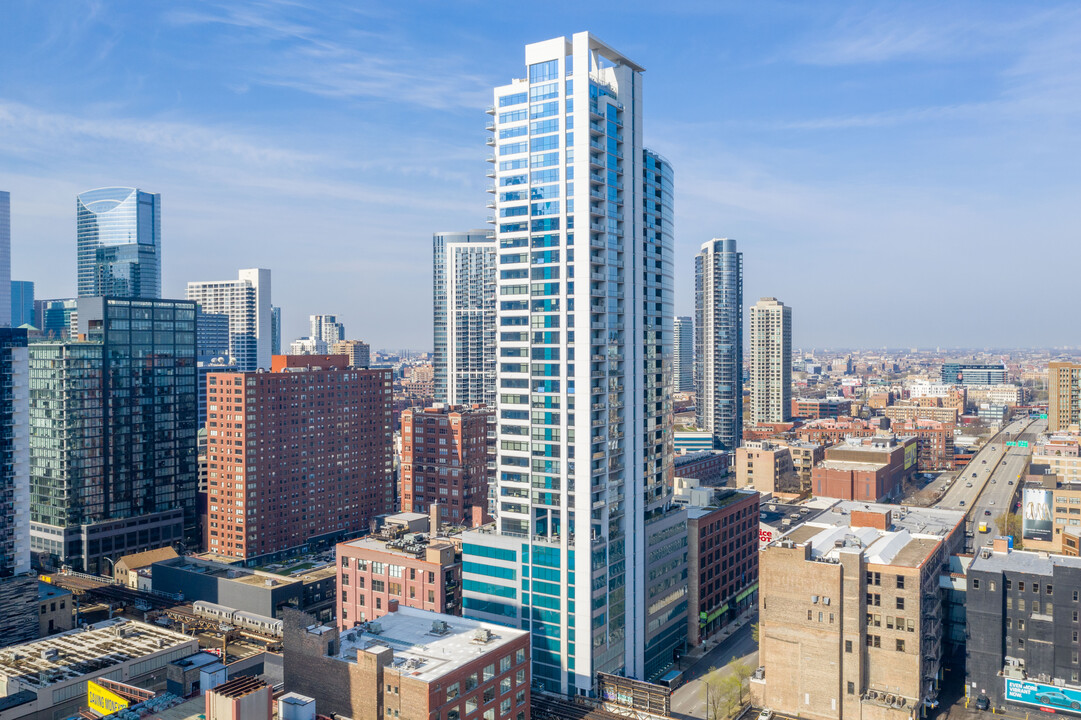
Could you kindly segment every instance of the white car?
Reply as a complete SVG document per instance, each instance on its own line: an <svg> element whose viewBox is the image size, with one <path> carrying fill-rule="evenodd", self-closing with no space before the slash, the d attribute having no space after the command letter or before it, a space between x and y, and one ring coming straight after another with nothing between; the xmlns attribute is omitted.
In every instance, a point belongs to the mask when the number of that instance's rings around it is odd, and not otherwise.
<svg viewBox="0 0 1081 720"><path fill-rule="evenodd" d="M771 720L774 716L774 712L768 708L762 710L758 716L758 720Z"/></svg>

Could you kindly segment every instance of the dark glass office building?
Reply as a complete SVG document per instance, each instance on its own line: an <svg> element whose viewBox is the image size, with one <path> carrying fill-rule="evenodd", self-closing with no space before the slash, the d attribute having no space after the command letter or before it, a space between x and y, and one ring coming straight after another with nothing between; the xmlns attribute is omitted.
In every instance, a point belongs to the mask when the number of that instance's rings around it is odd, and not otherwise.
<svg viewBox="0 0 1081 720"><path fill-rule="evenodd" d="M38 342L30 345L31 471L31 548L38 566L49 568L66 564L87 572L111 572L110 563L125 554L197 538L196 492L197 488L197 404L195 303L190 301L80 297L77 312L79 340Z"/></svg>

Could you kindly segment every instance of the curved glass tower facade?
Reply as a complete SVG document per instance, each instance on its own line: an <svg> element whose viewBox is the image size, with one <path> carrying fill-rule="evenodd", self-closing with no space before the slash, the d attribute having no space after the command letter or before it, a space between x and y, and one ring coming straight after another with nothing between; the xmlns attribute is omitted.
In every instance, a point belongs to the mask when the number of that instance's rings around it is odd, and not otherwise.
<svg viewBox="0 0 1081 720"><path fill-rule="evenodd" d="M160 195L141 191L134 188L100 188L77 195L78 293L79 297L100 296L143 298L161 298L160 224Z"/></svg>

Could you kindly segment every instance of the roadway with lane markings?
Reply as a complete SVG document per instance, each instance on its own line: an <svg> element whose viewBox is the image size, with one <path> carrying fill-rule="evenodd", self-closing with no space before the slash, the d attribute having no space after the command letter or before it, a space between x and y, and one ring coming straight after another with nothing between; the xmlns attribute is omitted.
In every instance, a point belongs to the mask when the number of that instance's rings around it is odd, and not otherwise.
<svg viewBox="0 0 1081 720"><path fill-rule="evenodd" d="M936 503L936 507L965 511L971 524L973 550L989 545L999 533L995 520L1003 513L1010 512L1024 473L1031 456L1032 446L1038 435L1046 429L1047 420L1033 420L1025 418L1011 422L987 442L965 468L961 469L942 498ZM1031 447L1006 446L1006 442L1028 441ZM981 523L987 523L988 533L977 532Z"/></svg>
<svg viewBox="0 0 1081 720"><path fill-rule="evenodd" d="M999 462L972 509L973 524L977 529L980 522L988 522L989 533L974 532L974 549L990 545L999 532L995 520L1004 513L1013 511L1013 505L1021 487L1022 479L1031 458L1032 449L1039 434L1046 430L1047 420L1034 420L1024 432L1011 440L1028 441L1029 447L1005 447L1005 457Z"/></svg>

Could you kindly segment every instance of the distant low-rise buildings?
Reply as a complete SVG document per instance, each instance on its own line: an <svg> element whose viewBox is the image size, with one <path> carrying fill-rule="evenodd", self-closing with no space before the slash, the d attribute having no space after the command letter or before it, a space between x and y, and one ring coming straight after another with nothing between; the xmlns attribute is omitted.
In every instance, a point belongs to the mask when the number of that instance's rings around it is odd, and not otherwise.
<svg viewBox="0 0 1081 720"><path fill-rule="evenodd" d="M884 409L881 414L893 421L927 420L956 425L960 414L956 407L943 407L925 406L913 401L900 401Z"/></svg>
<svg viewBox="0 0 1081 720"><path fill-rule="evenodd" d="M881 426L880 422L863 420L849 417L842 417L834 419L825 418L809 422L796 429L796 436L804 441L828 446L841 442L848 437L867 437L875 435Z"/></svg>
<svg viewBox="0 0 1081 720"><path fill-rule="evenodd" d="M917 437L918 452L917 465L919 470L924 471L953 469L954 439L955 426L952 424L920 419L892 422L891 429L898 435Z"/></svg>
<svg viewBox="0 0 1081 720"><path fill-rule="evenodd" d="M792 416L809 420L824 418L837 418L852 415L852 403L850 399L837 397L817 398L801 398L792 398L792 405L791 412Z"/></svg>

